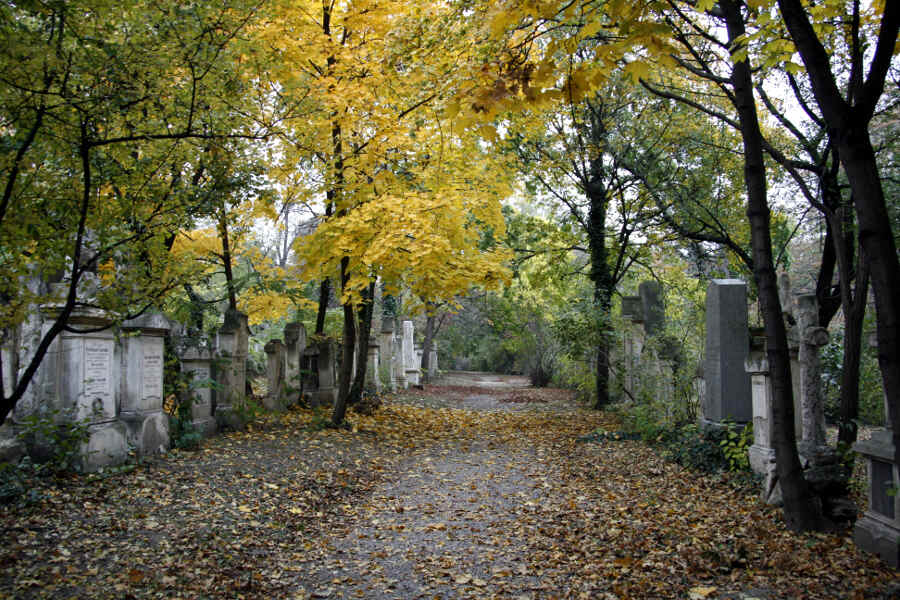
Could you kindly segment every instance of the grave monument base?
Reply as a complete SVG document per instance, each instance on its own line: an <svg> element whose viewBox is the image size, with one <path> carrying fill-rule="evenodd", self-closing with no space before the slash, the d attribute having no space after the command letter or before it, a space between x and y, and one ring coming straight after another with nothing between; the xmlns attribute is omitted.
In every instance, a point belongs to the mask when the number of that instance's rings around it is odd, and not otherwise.
<svg viewBox="0 0 900 600"><path fill-rule="evenodd" d="M876 554L885 562L895 568L900 568L900 494L895 493L900 486L900 474L894 460L895 452L891 431L887 429L873 431L871 439L855 443L854 450L867 459L868 487L868 506L863 517L858 520L854 527L854 541L861 549Z"/></svg>

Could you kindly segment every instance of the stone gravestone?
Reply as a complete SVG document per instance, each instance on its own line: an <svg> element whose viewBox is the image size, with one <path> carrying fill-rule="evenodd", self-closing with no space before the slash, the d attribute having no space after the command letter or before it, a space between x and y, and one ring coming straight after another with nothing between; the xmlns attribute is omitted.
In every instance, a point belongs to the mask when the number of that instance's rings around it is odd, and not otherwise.
<svg viewBox="0 0 900 600"><path fill-rule="evenodd" d="M163 409L164 341L170 329L169 321L162 314L150 313L123 323L123 335L121 339L121 360L119 367L121 374L121 408L120 417L128 429L128 441L141 456L164 452L170 447L169 424L168 418Z"/></svg>
<svg viewBox="0 0 900 600"><path fill-rule="evenodd" d="M301 372L301 359L307 344L307 338L305 326L299 322L294 322L286 325L284 332L285 345L284 378L285 404L289 407L298 402L302 394L303 388L303 382Z"/></svg>
<svg viewBox="0 0 900 600"><path fill-rule="evenodd" d="M318 376L318 388L315 395L315 404L318 406L332 406L336 400L338 391L336 387L336 372L335 368L336 348L334 340L327 338L320 341L318 345L318 356L317 360Z"/></svg>
<svg viewBox="0 0 900 600"><path fill-rule="evenodd" d="M89 438L80 451L84 471L94 471L104 467L123 463L128 457L128 435L126 427L118 418L116 397L120 382L115 337L110 327L112 323L102 311L92 309L78 309L71 314L67 324L77 331L64 331L52 342L36 376L35 383L37 388L33 404L15 408L17 420L32 411L57 411L54 417L57 421L79 421L88 425ZM61 307L54 304L42 306L44 334L48 330ZM41 448L30 448L28 452L41 456ZM90 333L78 333L77 330L86 330Z"/></svg>
<svg viewBox="0 0 900 600"><path fill-rule="evenodd" d="M264 350L267 356L267 365L266 369L267 377L267 392L263 402L264 406L269 410L274 411L282 411L286 408L283 395L284 389L284 375L286 352L285 346L281 340L277 339L272 339L264 346Z"/></svg>
<svg viewBox="0 0 900 600"><path fill-rule="evenodd" d="M376 343L370 343L367 352L367 362L365 378L365 387L376 394L381 394L381 381L379 376L380 366L380 345Z"/></svg>
<svg viewBox="0 0 900 600"><path fill-rule="evenodd" d="M623 382L624 388L632 398L637 396L637 375L640 358L643 348L643 314L640 296L627 296L622 298L622 317L626 324L623 336L623 366L624 372Z"/></svg>
<svg viewBox="0 0 900 600"><path fill-rule="evenodd" d="M403 356L403 340L401 332L395 332L391 342L393 382L392 383L395 390L400 390L408 388L409 383L406 377L406 373Z"/></svg>
<svg viewBox="0 0 900 600"><path fill-rule="evenodd" d="M429 355L429 378L433 379L433 378L437 376L438 370L438 355L436 350L432 349Z"/></svg>
<svg viewBox="0 0 900 600"><path fill-rule="evenodd" d="M761 334L752 337L748 357L745 362L745 369L751 379L754 442L748 450L749 461L752 469L765 478L761 495L761 499L768 504L781 504L781 493L777 481L775 451L772 445L774 435L773 424L773 403L765 336Z"/></svg>
<svg viewBox="0 0 900 600"><path fill-rule="evenodd" d="M189 388L183 392L191 396L191 405L192 421L195 429L207 437L213 435L217 429L216 421L214 416L213 391L213 353L206 343L198 338L186 338L180 343L182 347L179 351L182 373L190 375Z"/></svg>
<svg viewBox="0 0 900 600"><path fill-rule="evenodd" d="M380 364L385 374L384 380L391 392L397 391L397 381L395 367L395 353L393 349L394 343L394 319L385 313L382 320L380 336Z"/></svg>
<svg viewBox="0 0 900 600"><path fill-rule="evenodd" d="M702 407L701 425L716 426L727 419L739 423L749 422L753 419L750 378L745 369L749 343L747 298L745 282L735 279L711 280L706 295L706 337L704 375L706 383L705 401Z"/></svg>
<svg viewBox="0 0 900 600"><path fill-rule="evenodd" d="M414 326L413 322L409 320L404 320L402 326L403 326L402 345L402 355L403 367L407 384L414 386L419 385L419 376L420 374L419 365L416 361L416 354L414 344Z"/></svg>
<svg viewBox="0 0 900 600"><path fill-rule="evenodd" d="M225 320L216 337L216 348L215 379L218 385L215 391L216 419L218 423L234 429L241 429L245 425L234 409L245 402L246 384L246 362L248 353L249 333L246 314L229 309L225 315Z"/></svg>
<svg viewBox="0 0 900 600"><path fill-rule="evenodd" d="M862 517L856 521L853 534L855 543L861 548L877 555L884 561L895 568L900 568L900 492L900 466L895 459L895 448L893 438L891 408L885 396L885 422L887 427L873 431L869 440L857 442L852 448L867 461L867 509ZM877 339L872 335L869 342L871 346L877 347Z"/></svg>

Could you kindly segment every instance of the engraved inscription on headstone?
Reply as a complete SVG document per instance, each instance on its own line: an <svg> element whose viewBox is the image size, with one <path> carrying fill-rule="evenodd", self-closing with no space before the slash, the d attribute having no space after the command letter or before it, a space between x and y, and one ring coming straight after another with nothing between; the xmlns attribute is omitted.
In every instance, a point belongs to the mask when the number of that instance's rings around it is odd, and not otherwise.
<svg viewBox="0 0 900 600"><path fill-rule="evenodd" d="M190 370L193 378L194 386L203 386L195 389L194 404L206 404L210 402L209 383L197 383L200 382L208 382L211 376L210 367L205 365L196 365Z"/></svg>
<svg viewBox="0 0 900 600"><path fill-rule="evenodd" d="M84 339L84 402L79 408L79 418L89 417L96 418L108 417L113 415L111 384L112 375L111 370L113 347L112 341L95 339Z"/></svg>
<svg viewBox="0 0 900 600"><path fill-rule="evenodd" d="M148 340L142 345L143 351L142 380L142 399L161 398L163 391L162 387L163 383L163 349L161 343L152 343Z"/></svg>

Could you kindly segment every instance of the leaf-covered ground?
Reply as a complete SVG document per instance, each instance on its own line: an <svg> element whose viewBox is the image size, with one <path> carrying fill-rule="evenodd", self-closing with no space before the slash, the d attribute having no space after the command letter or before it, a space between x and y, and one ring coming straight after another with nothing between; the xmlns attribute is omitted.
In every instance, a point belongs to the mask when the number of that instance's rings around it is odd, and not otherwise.
<svg viewBox="0 0 900 600"><path fill-rule="evenodd" d="M120 475L75 478L43 488L31 505L0 507L0 597L19 598L486 598L880 598L898 574L856 549L848 535L793 535L783 530L777 511L758 505L755 495L714 477L697 475L660 459L651 449L637 441L578 442L578 438L600 426L615 427L608 416L577 408L564 391L527 389L491 376L456 377L446 386L409 391L390 400L373 418L351 414L353 431L308 430L315 415L306 410L269 418L246 431L209 439L199 453L177 452Z"/></svg>

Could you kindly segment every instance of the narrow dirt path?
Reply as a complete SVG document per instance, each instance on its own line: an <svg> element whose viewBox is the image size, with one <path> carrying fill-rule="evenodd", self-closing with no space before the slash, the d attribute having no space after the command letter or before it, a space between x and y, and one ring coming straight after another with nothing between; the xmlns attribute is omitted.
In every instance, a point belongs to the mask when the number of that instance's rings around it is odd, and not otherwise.
<svg viewBox="0 0 900 600"><path fill-rule="evenodd" d="M316 556L309 558L310 575L298 595L308 594L313 597L422 598L444 597L525 596L546 588L520 551L527 543L528 529L519 526L520 514L544 500L554 468L545 455L545 448L535 447L525 439L478 427L416 451L400 464L394 477L376 487L369 498L354 509L345 526L332 530ZM432 410L460 410L493 413L515 413L527 409L527 378L458 371L434 383L436 393L426 394L412 390L400 396L403 403ZM532 395L529 399L544 403L550 396Z"/></svg>

